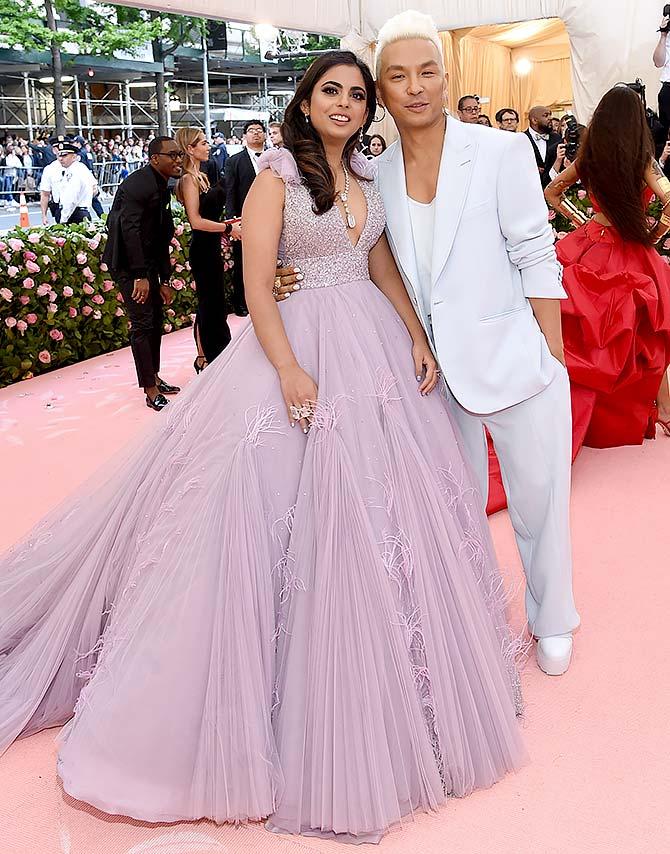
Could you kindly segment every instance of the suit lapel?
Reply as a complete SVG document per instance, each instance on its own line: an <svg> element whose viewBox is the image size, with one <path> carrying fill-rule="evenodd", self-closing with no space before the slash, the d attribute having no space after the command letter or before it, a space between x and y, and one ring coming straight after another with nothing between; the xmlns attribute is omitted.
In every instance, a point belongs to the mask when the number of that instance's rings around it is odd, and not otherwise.
<svg viewBox="0 0 670 854"><path fill-rule="evenodd" d="M432 283L434 287L440 276L450 254L465 204L471 180L478 144L456 119L448 118L438 180L436 197L432 263Z"/></svg>
<svg viewBox="0 0 670 854"><path fill-rule="evenodd" d="M407 195L405 174L401 143L398 141L392 156L380 164L379 178L386 210L387 230L395 248L398 261L406 279L410 284L414 292L414 296L418 301L418 274Z"/></svg>

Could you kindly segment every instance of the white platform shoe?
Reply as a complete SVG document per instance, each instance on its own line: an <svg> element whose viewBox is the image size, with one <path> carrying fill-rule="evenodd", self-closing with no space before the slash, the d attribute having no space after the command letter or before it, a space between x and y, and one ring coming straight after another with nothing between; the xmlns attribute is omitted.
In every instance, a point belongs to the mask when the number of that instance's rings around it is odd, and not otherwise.
<svg viewBox="0 0 670 854"><path fill-rule="evenodd" d="M571 634L551 636L538 639L536 649L537 663L541 670L548 675L555 676L563 675L568 669L571 661L573 646L573 639Z"/></svg>

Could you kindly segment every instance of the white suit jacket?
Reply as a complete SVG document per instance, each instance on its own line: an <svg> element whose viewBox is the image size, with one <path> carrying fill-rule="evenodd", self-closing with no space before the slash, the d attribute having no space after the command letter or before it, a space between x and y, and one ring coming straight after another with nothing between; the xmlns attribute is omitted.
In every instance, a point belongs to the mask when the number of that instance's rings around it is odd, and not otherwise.
<svg viewBox="0 0 670 854"><path fill-rule="evenodd" d="M461 405L471 412L486 414L504 409L536 395L553 380L558 366L534 317L528 298L567 298L562 286L562 269L556 257L553 236L533 154L525 136L465 123L448 117L437 188L432 259L431 324L422 309L408 204L403 156L399 140L376 159L378 185L385 204L388 240L413 304L428 333L450 389Z"/></svg>

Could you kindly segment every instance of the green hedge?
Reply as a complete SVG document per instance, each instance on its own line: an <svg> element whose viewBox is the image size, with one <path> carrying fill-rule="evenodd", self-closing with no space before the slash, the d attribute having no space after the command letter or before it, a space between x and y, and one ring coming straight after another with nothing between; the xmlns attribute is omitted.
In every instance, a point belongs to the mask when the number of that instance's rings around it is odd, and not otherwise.
<svg viewBox="0 0 670 854"><path fill-rule="evenodd" d="M14 228L0 239L0 387L128 345L128 323L122 299L101 259L106 239L105 225L101 220L78 225ZM188 261L189 225L185 220L181 206L174 205L176 232L170 248L173 273L171 284L176 291L172 305L165 310L165 333L192 324L195 308L194 284ZM231 255L227 250L223 261L227 269L225 287L230 288Z"/></svg>

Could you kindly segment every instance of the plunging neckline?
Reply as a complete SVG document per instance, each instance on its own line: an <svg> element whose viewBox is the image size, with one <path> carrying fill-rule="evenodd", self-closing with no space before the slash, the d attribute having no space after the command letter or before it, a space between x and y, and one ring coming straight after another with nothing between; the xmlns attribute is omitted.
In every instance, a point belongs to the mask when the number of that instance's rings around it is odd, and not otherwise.
<svg viewBox="0 0 670 854"><path fill-rule="evenodd" d="M336 202L333 203L333 207L344 231L344 236L352 250L356 250L359 246L362 238L368 225L369 219L369 207L368 198L361 183L352 175L352 179L358 186L362 193L365 204L365 220L357 239L355 243L351 240L347 223L345 218ZM339 193L336 193L336 194L339 199Z"/></svg>

